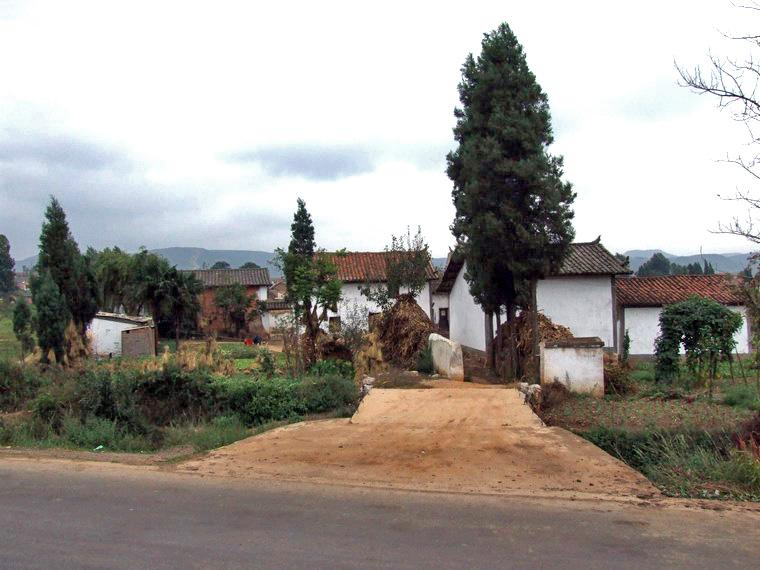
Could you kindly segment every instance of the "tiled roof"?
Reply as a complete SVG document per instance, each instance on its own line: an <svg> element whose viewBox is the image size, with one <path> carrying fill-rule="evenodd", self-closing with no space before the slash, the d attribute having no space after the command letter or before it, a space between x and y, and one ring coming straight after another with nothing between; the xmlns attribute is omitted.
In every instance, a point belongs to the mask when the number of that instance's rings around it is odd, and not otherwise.
<svg viewBox="0 0 760 570"><path fill-rule="evenodd" d="M265 306L267 311L282 310L286 310L293 308L290 302L284 299L273 299L266 301Z"/></svg>
<svg viewBox="0 0 760 570"><path fill-rule="evenodd" d="M560 269L552 276L612 275L623 275L632 273L624 266L597 240L593 242L580 242L570 244L568 253ZM464 258L455 251L450 256L441 281L435 293L446 293L451 291L455 280L464 263Z"/></svg>
<svg viewBox="0 0 760 570"><path fill-rule="evenodd" d="M344 254L327 253L328 258L337 266L337 278L344 282L383 282L387 280L386 272L388 260L400 254L394 252L348 252ZM437 272L429 261L426 271L428 280L433 280L437 278Z"/></svg>
<svg viewBox="0 0 760 570"><path fill-rule="evenodd" d="M556 275L611 275L628 274L632 272L624 266L597 240L593 242L580 242L571 244L568 253Z"/></svg>
<svg viewBox="0 0 760 570"><path fill-rule="evenodd" d="M202 283L204 287L214 287L227 286L235 284L240 284L246 286L267 286L271 285L271 279L267 268L253 268L251 269L217 269L187 270L195 275Z"/></svg>
<svg viewBox="0 0 760 570"><path fill-rule="evenodd" d="M638 277L617 280L617 302L622 306L661 306L686 300L693 295L710 298L727 305L740 305L744 303L741 297L735 289L736 277L732 275L719 274L706 276L700 275L685 275Z"/></svg>

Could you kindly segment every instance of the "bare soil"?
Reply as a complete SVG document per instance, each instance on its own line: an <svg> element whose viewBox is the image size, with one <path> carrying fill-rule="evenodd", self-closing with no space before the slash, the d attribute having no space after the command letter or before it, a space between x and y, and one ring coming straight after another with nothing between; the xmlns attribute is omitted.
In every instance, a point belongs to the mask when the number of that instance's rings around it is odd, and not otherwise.
<svg viewBox="0 0 760 570"><path fill-rule="evenodd" d="M547 496L655 497L659 494L644 477L588 442L560 428L546 427L525 404L517 391L497 386L432 381L433 389L374 389L365 399L352 419L325 420L291 425L238 442L177 466L178 470L209 476L249 479L263 478L318 483L329 483L436 491Z"/></svg>

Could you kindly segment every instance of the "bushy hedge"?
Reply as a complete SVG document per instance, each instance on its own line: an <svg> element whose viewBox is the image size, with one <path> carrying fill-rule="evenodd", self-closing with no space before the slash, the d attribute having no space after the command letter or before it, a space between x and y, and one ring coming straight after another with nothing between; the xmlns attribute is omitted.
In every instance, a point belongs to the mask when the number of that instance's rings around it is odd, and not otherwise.
<svg viewBox="0 0 760 570"><path fill-rule="evenodd" d="M334 370L326 365L317 374L298 379L243 375L223 377L204 369L185 370L171 362L155 371L94 365L78 370L49 369L46 373L35 367L10 367L11 374L3 377L2 402L6 411L24 407L31 411L32 421L14 436L8 435L10 428L5 427L5 439L19 437L24 441L38 439L61 438L73 446L90 447L91 443L121 450L160 445L168 429L174 426L210 422L219 417L233 417L238 425L251 426L353 406L358 397L356 386L345 368L339 369L342 374L328 373Z"/></svg>
<svg viewBox="0 0 760 570"><path fill-rule="evenodd" d="M18 410L29 400L36 394L42 382L40 375L33 369L22 366L17 363L0 359L0 411L11 412Z"/></svg>

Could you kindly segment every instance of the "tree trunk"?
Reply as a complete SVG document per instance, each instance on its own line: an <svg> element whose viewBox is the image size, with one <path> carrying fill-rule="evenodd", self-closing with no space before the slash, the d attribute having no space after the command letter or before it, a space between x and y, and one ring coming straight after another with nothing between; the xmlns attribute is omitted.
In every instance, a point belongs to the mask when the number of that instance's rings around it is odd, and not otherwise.
<svg viewBox="0 0 760 570"><path fill-rule="evenodd" d="M487 367L491 372L495 372L495 367L493 335L493 314L490 310L485 313L485 340L486 362Z"/></svg>
<svg viewBox="0 0 760 570"><path fill-rule="evenodd" d="M510 326L511 332L506 339L507 343L507 354L505 355L504 368L504 378L505 382L511 382L518 376L515 339L515 332ZM516 306L511 302L506 305L506 317L508 323L514 323L516 316Z"/></svg>
<svg viewBox="0 0 760 570"><path fill-rule="evenodd" d="M531 381L536 384L540 384L540 337L537 302L537 279L531 281L531 318L532 340L532 360L533 368Z"/></svg>

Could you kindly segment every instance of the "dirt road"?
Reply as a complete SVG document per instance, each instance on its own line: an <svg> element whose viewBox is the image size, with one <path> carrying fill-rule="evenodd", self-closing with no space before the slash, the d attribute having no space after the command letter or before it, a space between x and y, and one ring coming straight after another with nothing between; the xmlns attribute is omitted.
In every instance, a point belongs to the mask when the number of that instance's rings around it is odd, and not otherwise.
<svg viewBox="0 0 760 570"><path fill-rule="evenodd" d="M458 388L397 390L374 389L364 400L353 418L295 424L241 441L179 466L179 470L210 476L244 479L270 479L437 491L536 496L579 497L607 496L638 498L657 496L657 491L644 477L584 440L562 429L547 427L523 403L518 391L497 387L473 388L471 384Z"/></svg>

